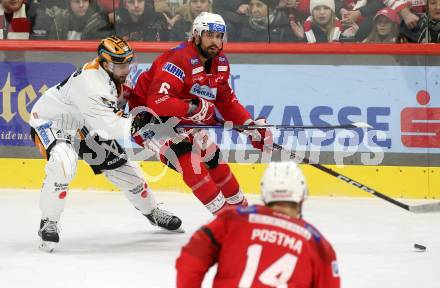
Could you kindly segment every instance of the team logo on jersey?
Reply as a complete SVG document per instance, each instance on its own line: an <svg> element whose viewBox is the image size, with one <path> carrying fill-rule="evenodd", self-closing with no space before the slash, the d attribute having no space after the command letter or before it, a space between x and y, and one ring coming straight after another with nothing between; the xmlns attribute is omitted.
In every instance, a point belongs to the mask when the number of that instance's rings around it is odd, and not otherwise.
<svg viewBox="0 0 440 288"><path fill-rule="evenodd" d="M176 77L182 81L183 83L185 76L185 74L183 70L175 65L175 64L168 62L163 66L162 70Z"/></svg>
<svg viewBox="0 0 440 288"><path fill-rule="evenodd" d="M190 94L209 100L216 100L217 88L212 88L208 86L204 85L201 85L197 83L196 83L191 87Z"/></svg>
<svg viewBox="0 0 440 288"><path fill-rule="evenodd" d="M191 65L195 66L199 64L200 60L197 58L191 58L190 61Z"/></svg>
<svg viewBox="0 0 440 288"><path fill-rule="evenodd" d="M220 56L219 58L218 56L219 62L221 62L223 63L227 62L226 58L222 56Z"/></svg>

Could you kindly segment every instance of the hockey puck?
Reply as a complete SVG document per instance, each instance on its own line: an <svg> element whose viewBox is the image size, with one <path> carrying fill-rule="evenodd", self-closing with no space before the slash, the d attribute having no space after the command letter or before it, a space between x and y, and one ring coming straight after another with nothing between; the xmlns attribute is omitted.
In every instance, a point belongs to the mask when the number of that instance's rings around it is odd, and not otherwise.
<svg viewBox="0 0 440 288"><path fill-rule="evenodd" d="M418 251L422 251L422 252L426 251L426 246L425 246L415 243L414 246L414 248L418 250Z"/></svg>

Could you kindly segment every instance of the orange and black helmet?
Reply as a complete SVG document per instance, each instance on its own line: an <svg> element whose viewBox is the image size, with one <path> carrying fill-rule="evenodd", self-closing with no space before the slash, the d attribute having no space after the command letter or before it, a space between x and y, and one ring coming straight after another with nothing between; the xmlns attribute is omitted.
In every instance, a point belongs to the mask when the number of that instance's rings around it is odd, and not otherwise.
<svg viewBox="0 0 440 288"><path fill-rule="evenodd" d="M103 39L100 43L98 47L98 51L97 51L100 61L105 62L111 62L117 64L121 64L130 63L134 57L134 53L132 49L127 42L126 42L121 38L117 36L111 36Z"/></svg>

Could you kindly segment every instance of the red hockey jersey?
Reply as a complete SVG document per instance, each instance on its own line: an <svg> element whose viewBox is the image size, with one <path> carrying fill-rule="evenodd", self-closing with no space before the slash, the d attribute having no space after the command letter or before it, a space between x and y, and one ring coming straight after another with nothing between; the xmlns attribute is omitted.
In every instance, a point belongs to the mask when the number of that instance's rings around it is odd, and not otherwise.
<svg viewBox="0 0 440 288"><path fill-rule="evenodd" d="M176 262L177 276L177 288L183 288L200 287L205 274L213 264L218 263L217 273L214 279L213 287L219 288L244 287L279 287L312 288L333 288L340 287L340 281L335 252L329 242L314 227L303 220L290 217L263 206L256 205L248 207L230 208L221 213L210 223L199 229L182 249L181 254Z"/></svg>
<svg viewBox="0 0 440 288"><path fill-rule="evenodd" d="M134 90L135 94L131 96L129 101L130 109L139 106L146 106L151 109L159 116L170 116L183 117L187 115L188 109L188 100L195 99L199 97L214 103L218 111L226 121L231 121L235 124L242 124L251 117L248 111L240 104L235 95L228 82L230 75L230 69L228 61L222 52L217 56L210 60L210 64L209 71L205 71L205 68L199 56L198 51L192 42L185 42L158 57L153 63L149 71L143 72L139 77Z"/></svg>

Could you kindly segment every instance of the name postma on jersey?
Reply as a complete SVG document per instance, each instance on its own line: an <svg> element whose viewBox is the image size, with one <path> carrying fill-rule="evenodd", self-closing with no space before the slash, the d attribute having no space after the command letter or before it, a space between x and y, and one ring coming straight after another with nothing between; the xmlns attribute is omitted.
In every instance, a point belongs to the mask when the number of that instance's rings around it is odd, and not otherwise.
<svg viewBox="0 0 440 288"><path fill-rule="evenodd" d="M176 77L182 81L183 83L185 76L185 74L183 70L175 65L175 64L168 62L163 66L162 70Z"/></svg>

